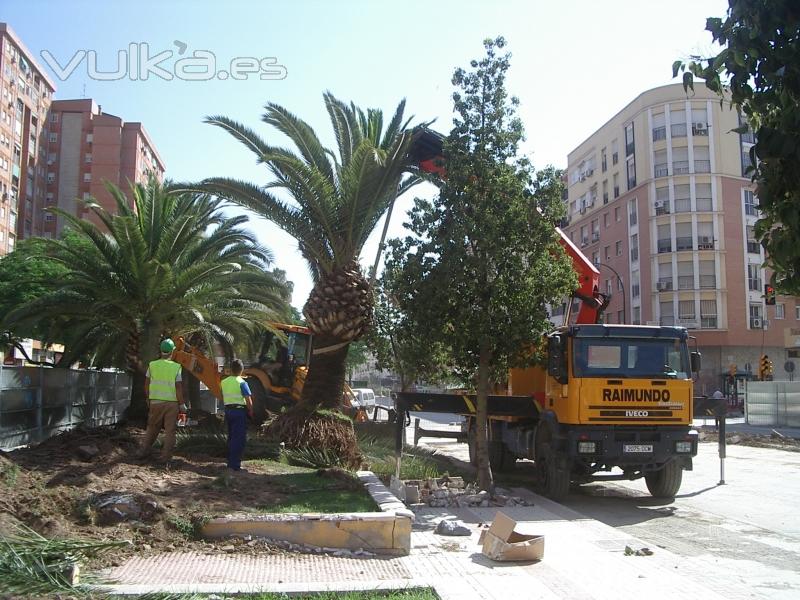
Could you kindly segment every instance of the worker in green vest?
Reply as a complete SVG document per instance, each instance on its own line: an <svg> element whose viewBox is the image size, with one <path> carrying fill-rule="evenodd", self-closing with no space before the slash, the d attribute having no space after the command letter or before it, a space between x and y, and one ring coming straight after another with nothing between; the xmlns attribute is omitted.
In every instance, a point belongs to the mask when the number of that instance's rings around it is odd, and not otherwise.
<svg viewBox="0 0 800 600"><path fill-rule="evenodd" d="M148 403L148 418L146 434L139 455L141 459L149 455L152 446L162 428L165 432L160 461L166 463L171 460L176 438L176 430L179 408L183 403L181 384L181 365L170 359L175 348L174 342L170 339L165 339L160 344L160 358L149 363L145 381L145 392Z"/></svg>
<svg viewBox="0 0 800 600"><path fill-rule="evenodd" d="M232 375L222 380L221 387L225 412L225 419L228 431L228 454L227 467L235 471L241 471L241 461L246 442L247 424L247 415L253 418L252 397L251 391L246 381L241 375L243 371L243 365L241 360L235 359L230 366Z"/></svg>

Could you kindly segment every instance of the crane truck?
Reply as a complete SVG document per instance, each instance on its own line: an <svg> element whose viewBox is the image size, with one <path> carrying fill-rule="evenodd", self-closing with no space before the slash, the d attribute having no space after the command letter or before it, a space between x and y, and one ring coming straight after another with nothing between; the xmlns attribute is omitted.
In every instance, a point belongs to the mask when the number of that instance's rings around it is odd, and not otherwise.
<svg viewBox="0 0 800 600"><path fill-rule="evenodd" d="M550 331L544 338L545 364L509 371L506 393L488 396L489 461L493 469L509 468L520 458L534 461L538 486L544 495L557 500L567 496L571 485L593 481L643 478L653 497L673 497L679 490L684 470L692 470L692 459L697 453L698 434L693 428L693 374L700 369L700 352L690 352L688 330L678 327L603 324L602 314L610 299L599 291L599 271L558 227L560 240L578 276L579 285L567 303L563 324ZM395 394L398 428L403 427L407 412L420 411L461 414L465 417L470 460L476 464L476 399L474 394L435 394L404 392ZM426 129L418 130L410 153L422 171L445 176L441 135Z"/></svg>

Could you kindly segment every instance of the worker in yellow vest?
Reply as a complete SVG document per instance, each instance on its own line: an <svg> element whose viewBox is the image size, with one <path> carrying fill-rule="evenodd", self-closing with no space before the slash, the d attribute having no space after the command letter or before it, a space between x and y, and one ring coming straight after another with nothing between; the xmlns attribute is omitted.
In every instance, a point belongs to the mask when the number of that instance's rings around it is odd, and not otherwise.
<svg viewBox="0 0 800 600"><path fill-rule="evenodd" d="M145 391L148 401L148 418L146 434L139 455L141 459L149 455L152 446L162 428L165 432L160 461L166 463L171 459L175 444L177 420L179 408L183 403L181 384L181 365L170 359L175 348L174 342L170 339L164 339L160 345L161 357L149 363L145 381Z"/></svg>
<svg viewBox="0 0 800 600"><path fill-rule="evenodd" d="M246 381L241 375L243 371L242 360L234 359L231 364L232 375L222 380L221 388L225 410L225 419L228 431L228 454L227 467L235 471L241 471L241 461L246 442L247 424L247 415L253 418L252 397L251 391Z"/></svg>

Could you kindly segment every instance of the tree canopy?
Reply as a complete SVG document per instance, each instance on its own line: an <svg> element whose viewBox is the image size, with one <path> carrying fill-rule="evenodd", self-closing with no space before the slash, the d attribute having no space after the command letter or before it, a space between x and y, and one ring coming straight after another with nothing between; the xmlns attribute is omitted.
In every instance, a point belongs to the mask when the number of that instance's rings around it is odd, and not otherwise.
<svg viewBox="0 0 800 600"><path fill-rule="evenodd" d="M477 390L477 434L480 485L485 489L491 488L491 472L487 461L486 404L491 382L504 380L509 367L527 365L534 359L531 349L542 333L550 328L547 305L570 294L577 282L570 263L559 243L556 226L563 214L561 172L551 167L536 174L529 160L518 153L524 130L516 111L518 101L507 93L505 82L511 55L497 53L505 47L505 39L485 40L485 57L471 62L471 70L457 69L453 75L455 123L443 146L447 173L437 197L431 202L417 199L408 224L413 234L395 246L393 261L402 274L394 290L399 306L428 332L431 340L446 343L453 364L471 375Z"/></svg>
<svg viewBox="0 0 800 600"><path fill-rule="evenodd" d="M742 112L748 123L738 131L743 132L749 127L756 135L756 142L751 152L752 178L755 183L761 217L756 225L756 234L767 251L767 264L774 272L774 283L780 292L791 294L800 294L800 204L800 11L796 0L730 0L726 18L711 17L707 20L706 28L723 48L717 55L709 57L694 57L687 63L680 60L673 64L673 75L683 72L684 88L693 88L693 76L705 79L705 85Z"/></svg>

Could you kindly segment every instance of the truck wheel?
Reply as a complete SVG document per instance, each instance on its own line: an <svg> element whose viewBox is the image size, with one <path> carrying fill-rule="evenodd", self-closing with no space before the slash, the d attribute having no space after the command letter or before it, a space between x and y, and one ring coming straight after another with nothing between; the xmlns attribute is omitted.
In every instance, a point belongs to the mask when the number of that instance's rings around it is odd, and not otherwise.
<svg viewBox="0 0 800 600"><path fill-rule="evenodd" d="M536 445L535 462L538 479L539 490L545 496L556 501L562 500L568 495L570 488L570 470L562 465L556 450L552 446L552 435L549 428L542 428L539 433Z"/></svg>
<svg viewBox="0 0 800 600"><path fill-rule="evenodd" d="M503 443L498 441L488 441L488 449L489 461L492 471L502 471L507 457Z"/></svg>
<svg viewBox="0 0 800 600"><path fill-rule="evenodd" d="M679 490L682 482L682 477L683 469L681 463L676 460L672 460L664 465L661 470L649 473L645 475L645 481L648 489L653 497L660 498L671 498L675 496Z"/></svg>

